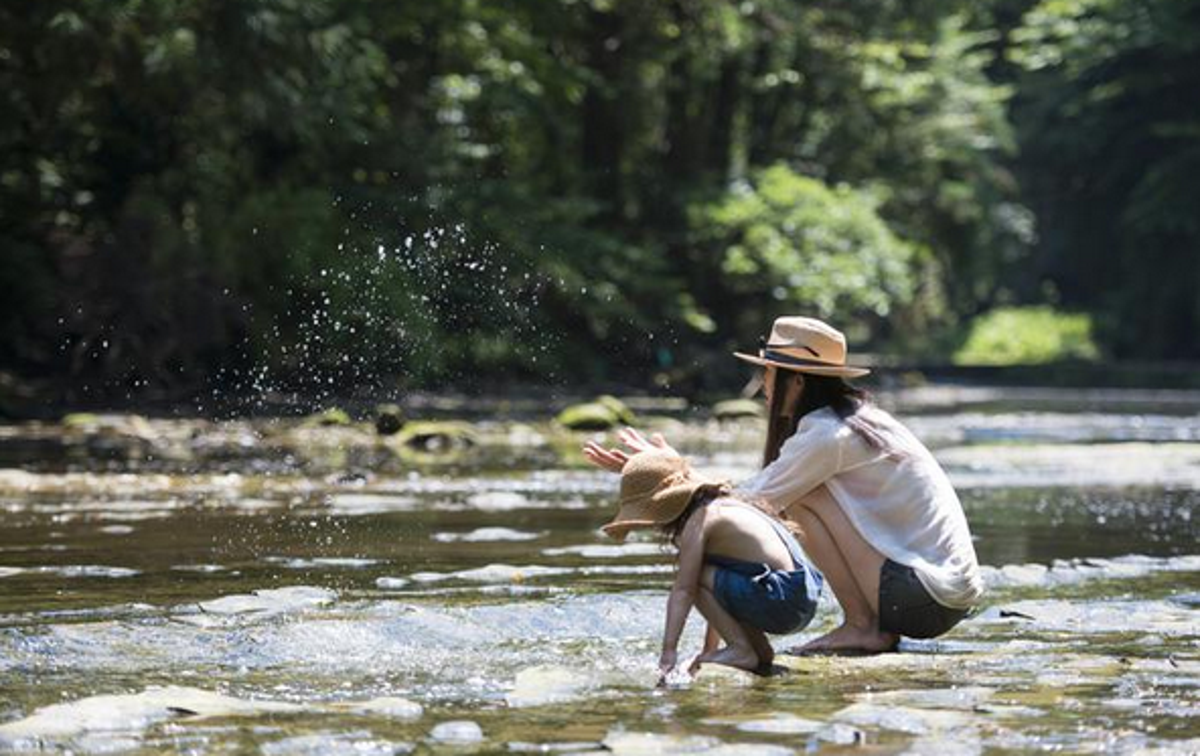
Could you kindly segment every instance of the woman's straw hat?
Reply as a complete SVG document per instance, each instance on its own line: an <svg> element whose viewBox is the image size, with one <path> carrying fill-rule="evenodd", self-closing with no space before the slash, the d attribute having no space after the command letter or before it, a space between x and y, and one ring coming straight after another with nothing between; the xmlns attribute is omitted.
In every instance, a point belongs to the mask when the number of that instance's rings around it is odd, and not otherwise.
<svg viewBox="0 0 1200 756"><path fill-rule="evenodd" d="M608 535L622 541L630 529L657 527L670 523L682 514L698 489L720 483L702 477L693 472L685 459L675 453L657 450L638 452L627 460L621 473L619 508L616 517L601 529Z"/></svg>
<svg viewBox="0 0 1200 756"><path fill-rule="evenodd" d="M791 316L777 318L774 322L768 340L757 356L743 353L733 353L739 359L759 365L818 375L849 377L863 376L869 373L868 369L846 364L846 342L843 334L820 320L804 317Z"/></svg>

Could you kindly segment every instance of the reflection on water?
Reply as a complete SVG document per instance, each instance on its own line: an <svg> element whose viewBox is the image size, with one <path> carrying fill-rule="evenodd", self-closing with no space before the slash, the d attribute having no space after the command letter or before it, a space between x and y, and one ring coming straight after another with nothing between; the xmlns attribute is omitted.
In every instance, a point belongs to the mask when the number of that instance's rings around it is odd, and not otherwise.
<svg viewBox="0 0 1200 756"><path fill-rule="evenodd" d="M1194 427L1164 416L1151 422L1102 413L1042 422L1020 416L971 414L916 417L912 426L932 441L958 481L992 590L984 610L941 640L904 642L901 653L866 659L787 659L788 673L764 680L708 669L692 684L665 690L652 687L670 561L655 541L612 544L597 531L610 515L614 478L588 469L470 468L355 473L197 474L3 471L0 482L0 749L63 746L79 751L162 750L285 753L517 752L724 753L754 745L753 753L797 753L867 744L889 751L1196 750L1200 730L1200 557L1196 548L1200 485L1191 485ZM676 428L701 465L737 477L753 470L757 429ZM837 607L826 596L812 628L775 643L785 649L837 624ZM698 646L698 622L691 623L684 647ZM1134 461L1095 470L1094 459ZM1112 441L1140 441L1119 454Z"/></svg>

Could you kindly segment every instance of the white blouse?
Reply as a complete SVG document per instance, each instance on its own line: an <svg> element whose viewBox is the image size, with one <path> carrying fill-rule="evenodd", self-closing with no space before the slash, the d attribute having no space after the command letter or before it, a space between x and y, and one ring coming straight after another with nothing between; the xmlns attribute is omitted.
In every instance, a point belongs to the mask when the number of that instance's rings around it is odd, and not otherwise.
<svg viewBox="0 0 1200 756"><path fill-rule="evenodd" d="M823 484L863 538L888 559L913 568L922 583L937 602L950 608L969 608L983 595L984 586L964 512L950 481L930 452L910 431L881 408L870 405L858 411L899 455L875 449L828 407L812 412L802 418L794 435L784 442L778 458L736 489L739 493L763 499L780 513Z"/></svg>

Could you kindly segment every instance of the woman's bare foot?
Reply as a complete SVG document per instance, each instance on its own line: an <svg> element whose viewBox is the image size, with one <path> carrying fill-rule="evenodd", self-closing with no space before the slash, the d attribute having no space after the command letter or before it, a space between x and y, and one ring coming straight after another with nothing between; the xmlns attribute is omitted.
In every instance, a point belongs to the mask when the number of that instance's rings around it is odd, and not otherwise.
<svg viewBox="0 0 1200 756"><path fill-rule="evenodd" d="M789 653L800 655L835 654L844 652L879 653L894 650L899 640L899 636L876 629L870 629L844 624L836 629L806 644L789 650Z"/></svg>

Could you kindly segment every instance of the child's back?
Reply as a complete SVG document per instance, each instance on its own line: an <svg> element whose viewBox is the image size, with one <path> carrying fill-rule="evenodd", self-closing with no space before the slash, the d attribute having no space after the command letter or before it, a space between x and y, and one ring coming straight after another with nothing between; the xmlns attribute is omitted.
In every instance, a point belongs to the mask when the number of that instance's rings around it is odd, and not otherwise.
<svg viewBox="0 0 1200 756"><path fill-rule="evenodd" d="M708 503L705 522L704 554L747 562L765 563L774 570L790 570L795 569L790 551L768 515L750 504L731 497L722 497Z"/></svg>

